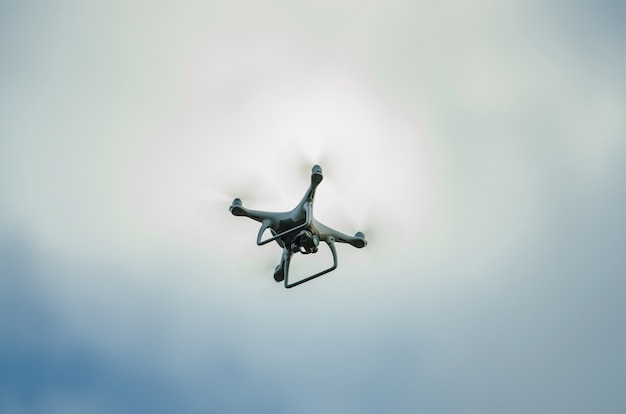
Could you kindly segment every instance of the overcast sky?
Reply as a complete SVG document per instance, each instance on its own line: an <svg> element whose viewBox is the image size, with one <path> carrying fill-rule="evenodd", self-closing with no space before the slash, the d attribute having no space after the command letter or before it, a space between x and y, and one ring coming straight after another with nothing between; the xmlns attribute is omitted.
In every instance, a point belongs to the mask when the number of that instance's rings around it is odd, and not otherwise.
<svg viewBox="0 0 626 414"><path fill-rule="evenodd" d="M56 413L215 412L319 413L616 413L625 405L626 294L626 105L625 6L619 1L263 1L80 2L76 1L20 2L0 5L0 412ZM321 163L326 176L316 195L316 218L347 233L364 230L370 244L363 250L340 245L338 270L294 289L285 289L271 278L282 251L275 245L255 246L258 223L228 214L231 199L239 195L247 207L290 210L304 191L312 163ZM325 266L323 251L308 265Z"/></svg>

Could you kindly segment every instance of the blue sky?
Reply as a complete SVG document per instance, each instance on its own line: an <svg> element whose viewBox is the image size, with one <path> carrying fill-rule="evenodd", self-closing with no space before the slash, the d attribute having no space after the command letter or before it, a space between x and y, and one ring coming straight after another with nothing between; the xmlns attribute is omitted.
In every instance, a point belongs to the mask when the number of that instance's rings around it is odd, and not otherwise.
<svg viewBox="0 0 626 414"><path fill-rule="evenodd" d="M625 211L626 63L623 50L625 8L618 2L378 2L274 2L37 2L0 5L0 370L0 412L56 413L161 412L375 413L382 412L488 413L619 412L624 403L626 333L623 326L626 261ZM362 251L341 245L339 270L290 291L272 281L272 271L281 253L276 246L255 246L256 224L228 214L229 197L241 196L249 207L290 209L306 186L307 174L293 156L328 165L316 201L316 217L349 233L364 228L370 244Z"/></svg>

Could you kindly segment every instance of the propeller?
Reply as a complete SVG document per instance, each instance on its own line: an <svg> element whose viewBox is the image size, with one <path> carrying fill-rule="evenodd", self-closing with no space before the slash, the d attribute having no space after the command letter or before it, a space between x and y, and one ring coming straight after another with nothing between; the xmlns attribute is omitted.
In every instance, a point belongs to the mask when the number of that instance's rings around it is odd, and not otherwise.
<svg viewBox="0 0 626 414"><path fill-rule="evenodd" d="M410 217L404 217L397 207L371 199L364 208L355 209L351 212L350 206L340 205L332 206L319 214L317 219L321 222L344 233L351 235L361 231L367 241L367 256L374 259L378 257L391 255L407 241L409 236L407 228L410 223L405 222Z"/></svg>
<svg viewBox="0 0 626 414"><path fill-rule="evenodd" d="M203 186L206 188L208 196L216 200L231 201L235 198L239 198L246 201L266 201L276 197L271 194L273 184L271 178L265 172L247 167L223 167L212 170L203 181Z"/></svg>
<svg viewBox="0 0 626 414"><path fill-rule="evenodd" d="M298 198L302 196L309 183L312 166L318 164L324 169L324 187L332 187L339 192L345 192L351 189L358 180L361 164L357 146L346 139L332 138L304 140L298 139L283 142L275 157L273 172L276 180L283 191L291 197Z"/></svg>
<svg viewBox="0 0 626 414"><path fill-rule="evenodd" d="M203 197L196 203L200 214L209 225L215 236L224 237L250 237L251 226L254 227L254 223L243 220L238 220L229 213L229 206L235 198L240 198L245 205L255 209L266 209L275 204L279 191L268 174L263 171L252 169L248 167L224 167L212 169L202 182L201 193Z"/></svg>

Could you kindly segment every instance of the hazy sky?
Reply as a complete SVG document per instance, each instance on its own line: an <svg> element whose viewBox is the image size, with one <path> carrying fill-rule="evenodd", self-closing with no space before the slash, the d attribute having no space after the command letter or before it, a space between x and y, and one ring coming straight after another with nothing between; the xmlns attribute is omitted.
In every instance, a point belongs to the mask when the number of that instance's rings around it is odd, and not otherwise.
<svg viewBox="0 0 626 414"><path fill-rule="evenodd" d="M264 412L271 413L618 413L625 407L626 291L626 104L625 5L616 1L359 1L233 1L220 3L188 0L175 2L81 1L16 2L0 5L0 413ZM326 174L316 197L316 217L348 234L363 229L370 243L364 250L338 245L340 266L335 272L288 291L271 277L281 253L277 245L255 246L257 223L228 214L230 199L239 195L250 208L286 210L294 205L307 185L309 165L320 162Z"/></svg>

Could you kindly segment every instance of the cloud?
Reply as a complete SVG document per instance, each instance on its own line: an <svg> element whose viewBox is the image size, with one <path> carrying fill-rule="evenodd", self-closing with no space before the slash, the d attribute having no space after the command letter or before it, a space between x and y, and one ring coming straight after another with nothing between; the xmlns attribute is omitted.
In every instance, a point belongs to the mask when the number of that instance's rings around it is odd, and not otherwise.
<svg viewBox="0 0 626 414"><path fill-rule="evenodd" d="M6 333L0 346L2 408L47 411L185 410L319 412L441 411L446 412L592 412L619 406L624 335L618 316L623 314L623 166L624 104L621 9L613 3L419 2L329 4L201 4L190 2L145 8L139 3L118 8L71 4L34 13L15 5L3 30L0 110L0 227L5 234L0 261L0 320ZM309 173L292 160L302 155L307 163L329 160L315 210L321 220L351 232L381 222L364 250L342 249L340 270L290 292L276 286L270 276L280 250L254 246L255 224L228 215L228 199L215 215L201 211L224 170L245 169L265 178L263 208L287 209L296 202ZM343 165L325 158L324 147Z"/></svg>

